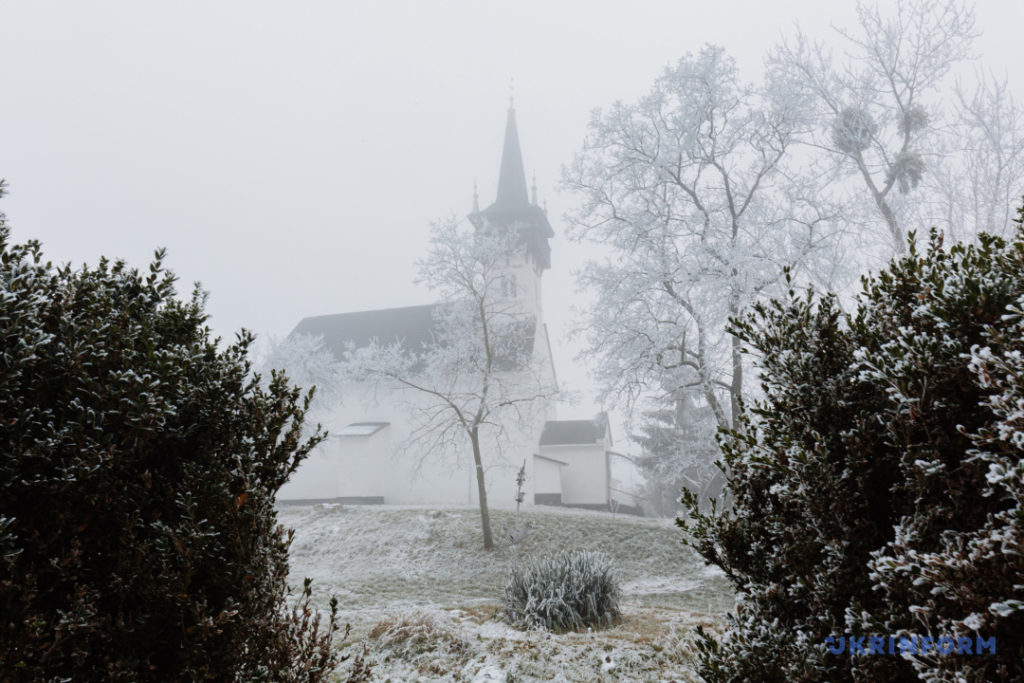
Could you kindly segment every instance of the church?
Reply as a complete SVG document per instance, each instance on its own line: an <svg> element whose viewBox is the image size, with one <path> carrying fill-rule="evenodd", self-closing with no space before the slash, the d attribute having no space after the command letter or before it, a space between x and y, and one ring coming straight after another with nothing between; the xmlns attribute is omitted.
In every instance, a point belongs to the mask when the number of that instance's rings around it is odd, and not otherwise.
<svg viewBox="0 0 1024 683"><path fill-rule="evenodd" d="M408 447L412 426L407 403L361 385L344 388L342 401L324 422L330 436L305 460L278 494L279 501L405 504L477 504L478 498L475 468L471 457L443 457ZM517 492L516 475L525 466L525 503L608 509L612 505L611 436L607 418L603 413L592 420L556 420L554 403L550 401L526 424L506 425L507 443L499 452L491 448L484 460L488 505L495 507L514 506ZM475 192L469 220L478 232L491 225L518 231L518 248L506 258L501 277L505 297L513 297L528 322L526 346L533 363L557 385L548 329L543 317L542 278L552 263L549 239L555 236L544 209L538 205L535 185L529 194L513 107L507 114L496 199L482 211ZM340 360L349 349L364 347L375 341L384 344L398 343L406 350L417 350L434 339L437 304L306 317L290 333L322 337L325 346Z"/></svg>

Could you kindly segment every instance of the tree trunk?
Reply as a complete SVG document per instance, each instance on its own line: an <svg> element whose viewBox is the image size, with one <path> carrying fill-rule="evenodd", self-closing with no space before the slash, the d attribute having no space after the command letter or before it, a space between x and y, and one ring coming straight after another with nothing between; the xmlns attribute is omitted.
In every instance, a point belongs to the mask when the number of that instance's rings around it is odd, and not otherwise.
<svg viewBox="0 0 1024 683"><path fill-rule="evenodd" d="M892 181L888 182L884 191L880 191L876 186L861 153L857 152L853 157L863 177L877 207L885 220L893 241L896 255L901 255L905 253L907 248L906 239L893 211L887 201L886 196L892 185Z"/></svg>
<svg viewBox="0 0 1024 683"><path fill-rule="evenodd" d="M731 416L731 425L734 430L738 428L740 415L740 399L742 394L743 384L742 343L738 337L733 336L731 341L732 363L732 380L730 390Z"/></svg>
<svg viewBox="0 0 1024 683"><path fill-rule="evenodd" d="M906 237L898 223L894 213L884 197L876 191L873 194L875 202L883 216L890 231L893 241L896 255L901 255L906 253L907 249Z"/></svg>
<svg viewBox="0 0 1024 683"><path fill-rule="evenodd" d="M481 455L479 439L479 431L474 428L470 433L471 442L472 446L478 487L478 497L479 501L484 544L484 548L488 550L493 549L494 545L490 523L484 474Z"/></svg>

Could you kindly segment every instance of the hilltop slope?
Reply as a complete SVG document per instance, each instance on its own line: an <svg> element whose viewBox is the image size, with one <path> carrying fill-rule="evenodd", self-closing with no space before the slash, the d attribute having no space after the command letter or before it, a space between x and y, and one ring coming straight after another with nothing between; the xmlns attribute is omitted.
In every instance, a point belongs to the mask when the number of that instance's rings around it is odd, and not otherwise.
<svg viewBox="0 0 1024 683"><path fill-rule="evenodd" d="M292 584L300 586L303 577L312 577L320 600L333 593L339 597L342 619L355 627L348 645L367 643L375 675L382 680L476 681L499 680L589 680L637 680L690 679L688 632L697 623L716 628L719 614L733 607L733 596L723 576L704 567L702 560L681 543L681 532L669 521L538 506L525 506L519 520L534 526L520 547L519 561L574 548L607 553L617 571L623 590L623 624L603 632L559 635L519 632L496 620L504 580L514 560L507 534L514 520L513 511L492 510L492 524L500 546L492 552L483 551L477 509L468 507L320 506L280 508L279 521L296 531L291 551Z"/></svg>

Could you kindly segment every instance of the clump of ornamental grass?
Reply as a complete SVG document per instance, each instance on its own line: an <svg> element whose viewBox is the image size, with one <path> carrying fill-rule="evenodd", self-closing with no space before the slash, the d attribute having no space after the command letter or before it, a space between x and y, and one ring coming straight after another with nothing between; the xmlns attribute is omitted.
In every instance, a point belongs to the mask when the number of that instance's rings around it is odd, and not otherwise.
<svg viewBox="0 0 1024 683"><path fill-rule="evenodd" d="M506 621L515 627L524 629L541 628L557 632L573 631L588 627L608 627L620 619L619 601L620 591L616 576L607 557L602 554L585 551L564 551L555 556L538 559L523 567L514 568L505 586L503 600Z"/></svg>

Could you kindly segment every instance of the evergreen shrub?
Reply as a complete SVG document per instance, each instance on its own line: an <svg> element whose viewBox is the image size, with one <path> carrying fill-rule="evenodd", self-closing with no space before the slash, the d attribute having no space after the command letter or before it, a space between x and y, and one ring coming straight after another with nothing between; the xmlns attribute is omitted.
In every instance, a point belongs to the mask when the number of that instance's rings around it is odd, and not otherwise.
<svg viewBox="0 0 1024 683"><path fill-rule="evenodd" d="M198 288L186 301L176 297L173 275L162 268L160 251L146 274L104 259L94 268L54 267L43 259L39 244L12 245L0 214L0 679L13 681L321 681L334 667L335 603L325 622L311 606L309 582L291 609L286 603L289 535L276 521L274 494L322 436L302 437L305 399L279 375L265 389L251 373L247 353L253 337L244 333L221 350L205 325L204 296Z"/></svg>
<svg viewBox="0 0 1024 683"><path fill-rule="evenodd" d="M787 299L758 305L750 316L733 324L733 332L758 353L764 398L746 408L738 429L721 439L732 509L703 515L690 495L690 520L681 522L690 543L709 561L720 566L734 585L740 602L721 639L705 634L699 645L699 670L707 681L1023 681L1024 677L1024 422L1024 230L1008 242L983 234L976 245L945 245L934 230L923 254L913 247L877 275L865 278L855 314L843 313L835 296L791 291ZM828 651L827 637L918 637L996 639L996 654L852 655Z"/></svg>

